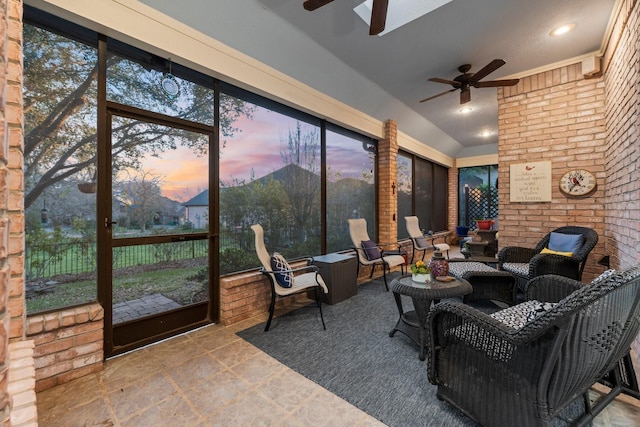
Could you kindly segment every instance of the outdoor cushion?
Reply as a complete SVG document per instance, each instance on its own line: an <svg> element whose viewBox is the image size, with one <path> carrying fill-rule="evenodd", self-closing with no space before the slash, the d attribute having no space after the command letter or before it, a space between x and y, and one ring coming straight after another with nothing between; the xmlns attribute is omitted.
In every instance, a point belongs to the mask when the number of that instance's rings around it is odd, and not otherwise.
<svg viewBox="0 0 640 427"><path fill-rule="evenodd" d="M369 240L365 241L361 241L361 245L364 250L365 257L369 260L375 260L381 258L381 253L377 245L373 241Z"/></svg>
<svg viewBox="0 0 640 427"><path fill-rule="evenodd" d="M420 248L424 248L428 247L428 243L425 237L419 237L414 239L417 247Z"/></svg>
<svg viewBox="0 0 640 427"><path fill-rule="evenodd" d="M565 234L561 233L551 232L548 247L550 250L562 252L570 252L575 253L582 247L584 240L583 234Z"/></svg>
<svg viewBox="0 0 640 427"><path fill-rule="evenodd" d="M544 247L540 253L545 254L553 254L565 256L569 257L573 256L573 252L565 252L555 251Z"/></svg>
<svg viewBox="0 0 640 427"><path fill-rule="evenodd" d="M286 288L291 288L293 284L293 273L290 266L286 260L282 255L277 252L274 252L270 260L270 265L279 286Z"/></svg>
<svg viewBox="0 0 640 427"><path fill-rule="evenodd" d="M510 263L504 263L502 267L503 270L508 271L521 276L527 276L529 273L529 263L514 263L508 262Z"/></svg>
<svg viewBox="0 0 640 427"><path fill-rule="evenodd" d="M490 316L515 329L521 329L526 323L534 320L555 306L557 303L548 303L535 300L530 300L491 314Z"/></svg>

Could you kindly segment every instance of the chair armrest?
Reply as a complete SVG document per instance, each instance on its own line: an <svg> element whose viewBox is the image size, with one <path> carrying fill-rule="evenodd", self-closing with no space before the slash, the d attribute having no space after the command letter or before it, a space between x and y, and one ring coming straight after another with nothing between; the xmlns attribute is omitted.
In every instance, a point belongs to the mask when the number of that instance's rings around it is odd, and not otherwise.
<svg viewBox="0 0 640 427"><path fill-rule="evenodd" d="M499 265L506 262L515 263L527 263L538 253L535 249L531 248L527 248L514 246L504 247L498 254Z"/></svg>
<svg viewBox="0 0 640 427"><path fill-rule="evenodd" d="M268 270L264 267L263 266L260 270L261 272L267 274L286 273L290 273L288 272L294 273L306 271L313 271L317 272L319 271L319 267L315 265L311 264L309 264L304 266L287 270L280 270L278 271Z"/></svg>
<svg viewBox="0 0 640 427"><path fill-rule="evenodd" d="M526 299L530 301L534 299L543 302L557 302L564 298L576 290L586 285L581 282L570 278L554 275L543 275L534 278L527 283L525 290Z"/></svg>
<svg viewBox="0 0 640 427"><path fill-rule="evenodd" d="M554 254L547 254L539 253L532 257L529 263L529 277L536 277L542 275L551 274L558 275L575 279L579 279L579 267L580 261L574 257L570 257Z"/></svg>

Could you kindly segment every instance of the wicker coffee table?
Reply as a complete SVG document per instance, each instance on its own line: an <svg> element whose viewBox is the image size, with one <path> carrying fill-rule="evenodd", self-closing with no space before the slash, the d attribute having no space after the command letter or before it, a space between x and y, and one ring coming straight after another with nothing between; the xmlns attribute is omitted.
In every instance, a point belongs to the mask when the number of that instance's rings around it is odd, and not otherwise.
<svg viewBox="0 0 640 427"><path fill-rule="evenodd" d="M472 292L473 288L467 280L452 277L450 281L446 282L434 281L436 282L419 283L412 281L411 275L404 275L392 280L391 286L399 313L399 318L395 326L389 334L392 338L397 331L403 333L419 346L419 360L425 360L425 350L427 343L428 326L427 322L429 310L433 301L438 301L445 298L461 297ZM407 296L412 299L414 310L404 312L401 295Z"/></svg>

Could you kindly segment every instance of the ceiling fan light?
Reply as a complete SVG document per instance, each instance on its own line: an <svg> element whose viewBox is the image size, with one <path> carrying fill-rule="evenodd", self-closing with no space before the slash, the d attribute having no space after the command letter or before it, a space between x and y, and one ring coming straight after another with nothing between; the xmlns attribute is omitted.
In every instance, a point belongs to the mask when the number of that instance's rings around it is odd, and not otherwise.
<svg viewBox="0 0 640 427"><path fill-rule="evenodd" d="M568 23L570 24L565 24L558 27L552 30L549 34L552 36L558 36L563 35L571 31L577 26L573 23Z"/></svg>

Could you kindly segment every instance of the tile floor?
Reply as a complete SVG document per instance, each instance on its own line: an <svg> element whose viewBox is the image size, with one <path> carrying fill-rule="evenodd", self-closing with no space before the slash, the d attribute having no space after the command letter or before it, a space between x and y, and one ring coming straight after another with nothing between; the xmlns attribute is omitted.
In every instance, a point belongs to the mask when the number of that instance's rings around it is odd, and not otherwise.
<svg viewBox="0 0 640 427"><path fill-rule="evenodd" d="M223 426L228 427L243 426L385 426L382 423L293 371L238 337L235 332L264 321L267 317L260 317L228 327L212 325L109 360L102 371L40 393L37 397L39 425L48 427L103 426L182 426ZM640 402L627 396L621 396L596 418L594 425L616 427L640 426Z"/></svg>

